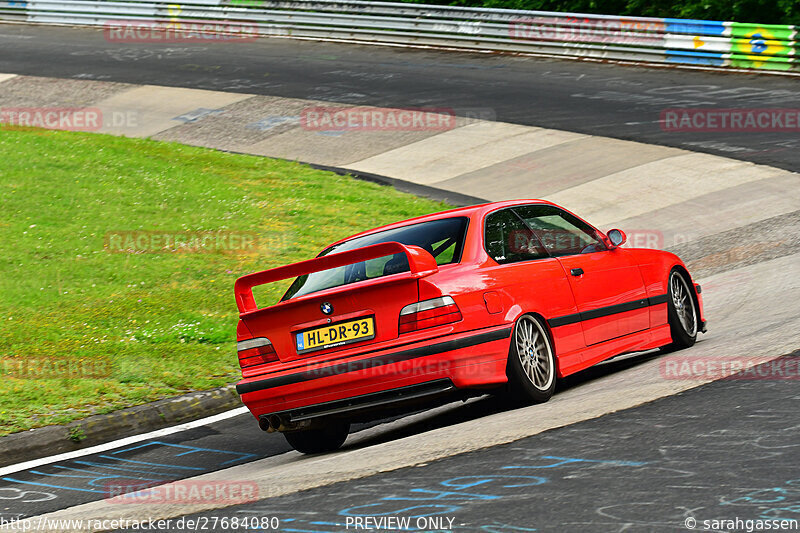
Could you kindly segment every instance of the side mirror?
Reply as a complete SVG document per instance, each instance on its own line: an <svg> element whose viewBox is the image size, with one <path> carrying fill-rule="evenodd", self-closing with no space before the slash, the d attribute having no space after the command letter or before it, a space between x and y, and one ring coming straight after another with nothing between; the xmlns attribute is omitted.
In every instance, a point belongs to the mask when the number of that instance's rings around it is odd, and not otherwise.
<svg viewBox="0 0 800 533"><path fill-rule="evenodd" d="M607 232L607 236L608 240L612 246L612 249L620 246L626 242L626 235L622 230L618 229L612 229Z"/></svg>

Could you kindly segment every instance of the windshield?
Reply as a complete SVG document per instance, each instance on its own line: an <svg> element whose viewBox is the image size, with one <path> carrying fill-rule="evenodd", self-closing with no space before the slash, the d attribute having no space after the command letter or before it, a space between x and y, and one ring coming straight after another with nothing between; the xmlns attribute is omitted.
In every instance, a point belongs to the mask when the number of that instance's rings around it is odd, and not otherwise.
<svg viewBox="0 0 800 533"><path fill-rule="evenodd" d="M438 265L457 263L460 259L466 232L468 217L454 217L444 219L414 224L352 239L322 251L321 256L338 253L380 243L393 242L420 247L431 253ZM345 266L314 273L296 278L281 301L326 289L410 270L405 253L399 253Z"/></svg>

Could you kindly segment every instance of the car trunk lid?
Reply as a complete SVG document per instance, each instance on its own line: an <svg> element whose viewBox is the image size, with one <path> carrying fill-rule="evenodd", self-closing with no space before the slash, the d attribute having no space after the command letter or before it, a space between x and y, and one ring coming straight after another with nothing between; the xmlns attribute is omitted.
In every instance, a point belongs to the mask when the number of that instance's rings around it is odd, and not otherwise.
<svg viewBox="0 0 800 533"><path fill-rule="evenodd" d="M255 337L265 337L272 343L282 363L339 351L346 348L387 341L398 337L398 322L400 311L405 305L419 300L418 280L439 270L431 255L423 249L394 242L387 242L330 255L245 276L236 281L235 290L241 320L246 327L242 329ZM288 299L272 306L258 309L251 290L256 286L356 264L385 257L390 258L388 262L404 257L409 268L400 272L349 283Z"/></svg>

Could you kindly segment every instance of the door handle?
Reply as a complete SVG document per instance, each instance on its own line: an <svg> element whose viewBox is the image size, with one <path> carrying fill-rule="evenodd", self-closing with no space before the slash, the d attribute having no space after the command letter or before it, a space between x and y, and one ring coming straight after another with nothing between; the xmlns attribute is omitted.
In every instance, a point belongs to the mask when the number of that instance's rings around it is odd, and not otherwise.
<svg viewBox="0 0 800 533"><path fill-rule="evenodd" d="M582 268L578 267L579 268L572 268L570 272L571 272L571 275L576 276L580 276L584 274L584 270Z"/></svg>

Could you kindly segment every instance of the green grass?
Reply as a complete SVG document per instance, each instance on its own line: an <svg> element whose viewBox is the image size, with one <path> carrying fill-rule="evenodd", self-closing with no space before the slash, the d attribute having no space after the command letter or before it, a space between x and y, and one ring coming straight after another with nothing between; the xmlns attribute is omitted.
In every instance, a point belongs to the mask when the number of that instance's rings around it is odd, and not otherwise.
<svg viewBox="0 0 800 533"><path fill-rule="evenodd" d="M0 383L0 435L68 421L195 390L208 389L234 382L240 377L235 350L237 311L233 297L233 281L243 274L309 258L332 241L370 227L444 209L446 205L396 192L392 189L292 163L167 143L92 134L0 127L0 349L4 374ZM132 230L185 231L250 231L258 233L258 248L247 252L216 252L110 253L104 246L107 233ZM109 360L112 372L100 377L29 378L14 369L20 364L43 365L47 358L82 364ZM282 287L273 287L269 297L277 298Z"/></svg>

